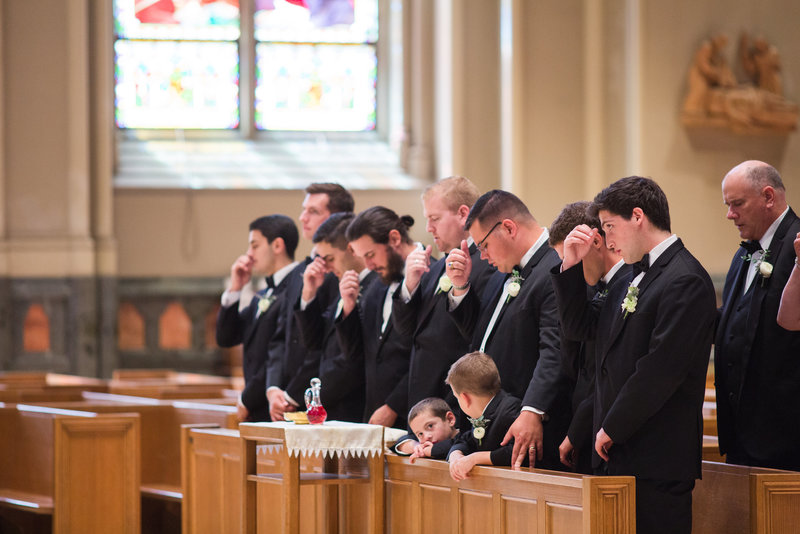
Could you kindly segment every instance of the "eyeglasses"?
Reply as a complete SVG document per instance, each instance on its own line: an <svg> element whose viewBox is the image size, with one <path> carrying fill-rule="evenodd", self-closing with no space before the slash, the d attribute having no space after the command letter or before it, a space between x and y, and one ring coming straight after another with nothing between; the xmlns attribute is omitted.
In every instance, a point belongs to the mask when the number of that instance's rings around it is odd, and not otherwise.
<svg viewBox="0 0 800 534"><path fill-rule="evenodd" d="M503 221L498 221L487 233L481 241L476 244L476 247L482 252L486 252L486 246L485 242L491 234Z"/></svg>

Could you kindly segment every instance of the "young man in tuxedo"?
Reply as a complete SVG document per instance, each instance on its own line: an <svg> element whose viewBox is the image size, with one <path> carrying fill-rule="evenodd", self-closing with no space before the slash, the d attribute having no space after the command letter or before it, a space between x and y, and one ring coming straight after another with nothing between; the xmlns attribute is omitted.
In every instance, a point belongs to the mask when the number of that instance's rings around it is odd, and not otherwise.
<svg viewBox="0 0 800 534"><path fill-rule="evenodd" d="M607 463L608 475L635 475L637 533L691 533L691 494L695 480L701 476L702 412L706 374L716 314L714 287L706 271L671 231L668 202L661 188L651 179L632 176L616 181L596 196L590 212L598 214L607 244L634 267L623 282L612 285L602 308L593 307L587 297L581 261L588 255L599 231L586 225L576 227L564 240L564 258L560 273L553 282L558 286L559 301L574 304L562 313L565 332L577 332L594 327L597 353L596 394L594 416L595 450Z"/></svg>
<svg viewBox="0 0 800 534"><path fill-rule="evenodd" d="M216 324L216 342L221 347L230 347L243 343L243 367L245 387L237 403L237 414L241 421L268 421L268 407L264 393L265 368L269 342L276 330L280 303L275 301L285 292L287 277L295 267L294 253L298 243L298 231L291 219L283 215L270 215L253 220L249 227L249 244L247 252L236 260L232 266L229 286L223 294ZM242 289L255 273L267 276L267 288L258 292L247 307L239 313L239 301Z"/></svg>
<svg viewBox="0 0 800 534"><path fill-rule="evenodd" d="M339 281L347 270L358 272L361 294L378 276L365 267L363 260L352 253L346 238L346 229L355 216L351 212L334 213L320 225L313 237L313 242L318 254L305 270L300 309L295 314L303 343L308 352L304 365L308 373L319 377L322 382L322 402L327 411L329 420L361 422L363 418L365 398L363 366L358 366L343 354L335 331L334 320L339 307L339 299L332 303L325 309L316 294L325 282L326 273L333 273Z"/></svg>
<svg viewBox="0 0 800 534"><path fill-rule="evenodd" d="M481 253L481 257L498 269L490 278L482 295L469 286L473 263L465 241L448 256L446 271L454 286L449 296L451 313L463 333L471 337L471 349L489 354L497 364L504 390L513 396L522 399L522 411L505 436L504 445L514 438L512 465L518 468L527 457L532 466L554 469L564 469L559 459L558 447L566 431L570 416L569 397L569 384L562 370L560 348L560 334L555 299L549 272L559 261L557 253L548 246L548 230L539 225L522 201L511 193L494 189L480 197L471 208L465 226Z"/></svg>
<svg viewBox="0 0 800 534"><path fill-rule="evenodd" d="M580 473L591 474L600 472L602 461L594 450L594 437L592 422L595 393L595 346L593 334L567 335L562 329L561 351L564 368L573 385L572 396L572 417L566 436L559 447L561 463ZM564 254L564 240L573 229L581 225L599 230L592 241L590 250L582 260L582 268L587 287L587 295L594 307L601 307L608 293L608 287L628 274L631 266L626 266L620 255L606 246L604 233L600 228L600 220L587 212L591 202L581 201L566 205L549 228L549 242L563 260ZM554 285L560 318L563 325L563 314L569 304L559 300L558 286ZM550 272L552 277L561 270L559 265Z"/></svg>
<svg viewBox="0 0 800 534"><path fill-rule="evenodd" d="M745 161L728 172L722 183L723 200L728 207L727 217L735 224L743 241L733 257L724 286L715 346L715 377L717 396L717 417L720 449L730 463L794 470L800 470L800 426L787 422L800 420L800 364L800 332L791 332L778 325L776 320L783 290L796 267L793 243L800 229L800 220L786 202L785 188L779 174L771 165L758 161Z"/></svg>
<svg viewBox="0 0 800 534"><path fill-rule="evenodd" d="M313 376L303 372L309 370L303 366L307 354L294 321L294 315L300 304L300 299L303 286L303 274L308 264L312 261L312 257L305 257L288 276L286 293L282 301L276 332L270 344L270 352L267 363L266 386L270 413L272 420L283 420L283 412L298 410L303 404L303 394ZM333 213L352 212L354 208L354 200L349 191L334 183L314 183L307 187L299 220L301 224L303 237L310 241L320 225ZM325 303L325 308L338 298L337 281L333 275L329 275L322 286L317 292L317 297Z"/></svg>
<svg viewBox="0 0 800 534"><path fill-rule="evenodd" d="M407 399L407 377L411 347L410 339L394 329L391 318L393 296L403 278L405 260L414 249L422 246L409 239L408 230L414 222L410 216L399 216L388 208L376 206L359 213L348 226L346 236L353 253L364 261L366 267L380 276L361 296L358 273L351 269L344 273L339 284L342 308L336 319L336 327L342 349L348 357L362 365L365 373L366 399L365 422L406 429Z"/></svg>
<svg viewBox="0 0 800 534"><path fill-rule="evenodd" d="M432 236L437 247L445 256L431 263L431 247L413 250L406 259L404 280L394 297L392 317L395 328L403 335L411 338L411 353L407 387L408 391L407 405L412 406L424 398L435 397L450 400L454 409L457 405L444 381L451 364L468 351L470 339L462 335L447 310L447 294L453 285L445 275L447 252L459 248L463 240L467 240L473 264L469 282L476 291L481 292L493 269L480 258L480 253L464 227L470 209L481 193L467 178L454 176L438 181L427 188L422 195L423 210L426 220L426 229Z"/></svg>

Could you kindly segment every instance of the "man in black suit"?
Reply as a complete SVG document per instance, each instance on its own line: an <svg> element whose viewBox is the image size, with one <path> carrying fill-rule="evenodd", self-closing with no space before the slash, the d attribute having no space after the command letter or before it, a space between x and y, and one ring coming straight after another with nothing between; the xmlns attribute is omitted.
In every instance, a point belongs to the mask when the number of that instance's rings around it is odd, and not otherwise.
<svg viewBox="0 0 800 534"><path fill-rule="evenodd" d="M468 352L470 339L462 335L447 310L447 295L452 285L445 275L446 256L431 264L431 246L424 249L415 249L406 257L405 278L394 298L392 317L395 328L403 335L411 338L412 346L408 379L408 393L407 404L411 406L428 397L448 398L450 391L445 382L448 370L455 361ZM425 228L432 236L438 249L445 253L458 248L463 240L468 240L473 267L469 283L480 293L493 270L480 257L480 253L464 227L470 208L481 194L473 183L463 177L448 177L430 186L422 194L423 210L427 223ZM451 408L458 409L455 399L450 397Z"/></svg>
<svg viewBox="0 0 800 534"><path fill-rule="evenodd" d="M313 242L318 255L306 269L303 278L304 282L300 309L296 311L296 318L303 343L309 351L303 366L309 370L300 372L318 376L322 382L321 399L330 420L359 422L363 420L365 399L364 368L343 354L335 331L334 320L339 309L339 299L322 310L323 304L315 295L324 283L326 273L333 273L339 280L347 270L358 272L361 294L377 278L376 274L366 268L362 259L356 257L348 246L346 235L346 229L355 216L352 212L334 213L320 225L313 237Z"/></svg>
<svg viewBox="0 0 800 534"><path fill-rule="evenodd" d="M593 336L580 336L576 339L565 334L562 329L561 352L565 372L573 384L572 397L572 417L566 436L559 447L561 462L579 473L591 474L600 471L602 461L594 450L594 435L592 423L595 393L595 345ZM598 229L598 234L594 236L589 251L582 261L582 268L587 287L587 296L598 310L606 299L609 286L629 274L630 266L626 266L620 255L606 246L605 237L598 218L587 213L591 202L581 201L566 205L549 228L549 242L563 260L564 254L564 240L575 227L582 225ZM558 285L554 285L561 323L564 324L563 313L566 306L559 301ZM551 276L555 276L560 270L560 265L551 270Z"/></svg>
<svg viewBox="0 0 800 534"><path fill-rule="evenodd" d="M349 270L344 273L339 284L342 309L336 320L337 333L344 353L363 367L365 374L366 396L365 422L406 429L407 405L407 378L411 345L410 338L399 333L393 326L391 318L393 296L401 283L406 258L418 245L409 238L408 231L415 221L409 216L399 216L388 208L376 206L359 213L349 225L346 232L347 240L355 255L363 260L367 268L378 274L379 278L359 297L360 285L357 271Z"/></svg>
<svg viewBox="0 0 800 534"><path fill-rule="evenodd" d="M503 445L514 438L513 465L519 467L527 455L531 465L553 469L563 469L559 459L558 447L566 431L570 415L569 398L569 385L562 371L558 317L549 270L559 262L558 254L547 245L548 231L540 226L520 199L507 191L493 190L480 197L471 209L465 225L485 260L497 268L481 295L470 287L472 260L465 241L448 256L446 271L454 286L449 296L451 313L464 334L471 336L471 348L489 354L497 364L504 390L522 400L522 412L507 433Z"/></svg>
<svg viewBox="0 0 800 534"><path fill-rule="evenodd" d="M787 204L784 185L777 171L770 165L757 161L746 161L731 169L722 182L723 199L728 208L727 218L733 221L744 241L734 255L724 286L715 346L715 376L717 395L717 415L720 449L730 463L795 470L800 470L800 427L796 423L800 418L800 364L800 333L787 331L776 323L782 291L795 267L793 241L800 230L800 220Z"/></svg>
<svg viewBox="0 0 800 534"><path fill-rule="evenodd" d="M638 533L691 533L691 492L701 473L702 414L705 380L715 319L715 290L708 274L671 231L668 203L662 189L652 180L635 176L618 180L594 197L592 213L598 213L608 246L621 254L626 263L636 264L628 279L611 287L605 302L598 311L587 298L581 262L588 253L599 230L583 225L576 228L565 238L562 271L553 282L558 286L559 302L570 305L563 312L566 333L585 331L595 321L596 347L595 451L607 462L608 475L636 475L636 513Z"/></svg>
<svg viewBox="0 0 800 534"><path fill-rule="evenodd" d="M264 391L265 367L270 339L275 333L280 306L276 299L285 292L287 276L296 265L293 260L298 241L298 231L291 219L283 215L270 215L254 220L249 227L249 246L247 252L236 260L232 266L229 288L223 293L216 325L216 342L221 347L230 347L243 343L243 368L245 387L237 403L237 414L241 421L268 421L268 407ZM258 292L247 307L239 312L239 301L242 289L250 280L254 273L267 275L267 288Z"/></svg>
<svg viewBox="0 0 800 534"><path fill-rule="evenodd" d="M304 393L314 375L309 375L302 371L309 371L303 365L307 352L301 341L299 332L295 325L295 311L299 309L305 268L312 261L312 257L305 257L288 276L285 295L282 299L276 332L270 344L270 352L267 363L266 384L270 414L273 420L283 420L283 412L301 409ZM299 218L304 239L311 240L319 225L333 213L353 211L354 203L352 195L340 185L333 183L313 183L306 188L306 195L302 204L302 211ZM332 275L328 275L322 287L317 292L317 297L327 306L338 299L337 279Z"/></svg>

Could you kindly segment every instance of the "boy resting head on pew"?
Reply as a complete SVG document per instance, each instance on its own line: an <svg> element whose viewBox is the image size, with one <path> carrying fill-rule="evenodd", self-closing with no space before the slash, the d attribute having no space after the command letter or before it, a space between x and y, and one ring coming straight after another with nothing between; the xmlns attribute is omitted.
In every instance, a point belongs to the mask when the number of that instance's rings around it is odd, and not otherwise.
<svg viewBox="0 0 800 534"><path fill-rule="evenodd" d="M468 416L472 429L457 436L447 458L450 465L450 473L454 480L459 481L468 478L470 470L476 465L510 466L513 447L513 440L503 447L499 446L507 431L520 413L521 401L501 390L500 378L498 370L492 358L481 352L472 352L462 357L452 364L445 381L451 388L463 412ZM523 465L527 466L527 458Z"/></svg>
<svg viewBox="0 0 800 534"><path fill-rule="evenodd" d="M410 459L412 464L416 458L425 457L436 459L445 459L459 431L456 427L456 417L445 400L435 397L428 397L415 404L408 413L408 421L412 434L417 438L418 442L410 442L415 443Z"/></svg>

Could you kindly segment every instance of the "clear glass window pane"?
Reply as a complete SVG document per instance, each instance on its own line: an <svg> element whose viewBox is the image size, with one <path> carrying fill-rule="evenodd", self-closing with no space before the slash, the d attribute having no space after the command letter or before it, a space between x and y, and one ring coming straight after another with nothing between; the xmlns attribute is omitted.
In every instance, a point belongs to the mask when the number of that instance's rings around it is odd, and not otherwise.
<svg viewBox="0 0 800 534"><path fill-rule="evenodd" d="M257 41L265 42L332 43L376 43L378 38L378 0L256 0L255 25L255 36Z"/></svg>
<svg viewBox="0 0 800 534"><path fill-rule="evenodd" d="M257 58L255 104L255 120L257 128L271 130L354 131L374 130L375 126L376 92L376 71L377 63L375 47L371 45L297 45L258 43L256 53Z"/></svg>
<svg viewBox="0 0 800 534"><path fill-rule="evenodd" d="M236 42L187 42L118 40L115 45L116 57L116 120L119 127L128 128L231 129L239 125L238 95L239 91L238 51Z"/></svg>
<svg viewBox="0 0 800 534"><path fill-rule="evenodd" d="M239 0L114 0L115 28L118 37L134 39L190 39L213 40L235 40L239 38Z"/></svg>

